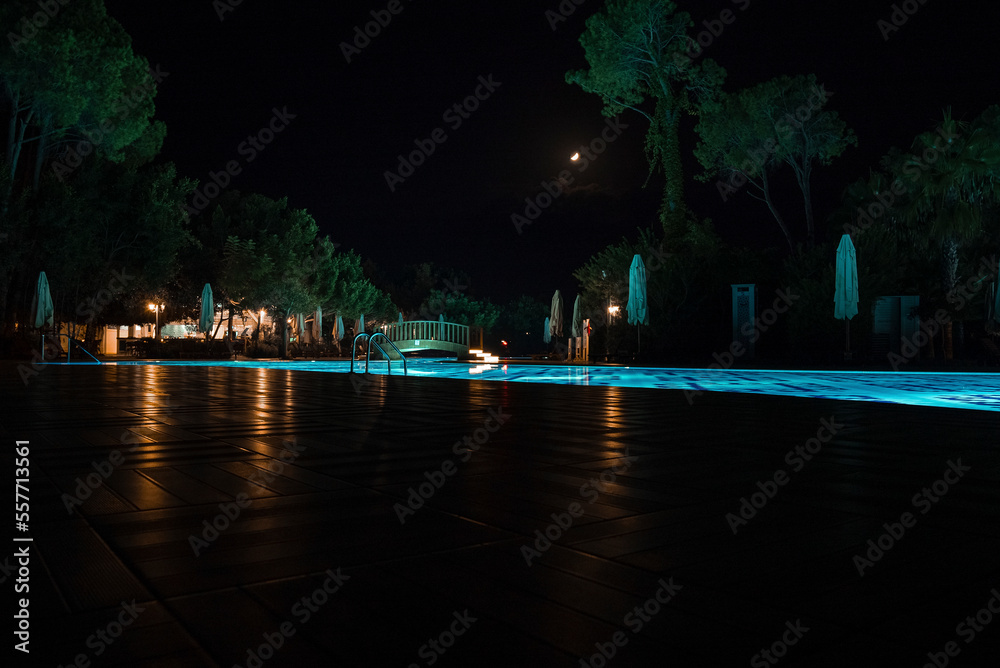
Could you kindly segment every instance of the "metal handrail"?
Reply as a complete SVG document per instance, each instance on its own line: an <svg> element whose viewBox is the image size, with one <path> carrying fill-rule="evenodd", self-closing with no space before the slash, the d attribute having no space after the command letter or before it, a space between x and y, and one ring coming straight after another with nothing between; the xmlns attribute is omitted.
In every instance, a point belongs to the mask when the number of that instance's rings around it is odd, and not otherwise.
<svg viewBox="0 0 1000 668"><path fill-rule="evenodd" d="M427 320L425 321L406 321L402 323L394 322L388 323L384 328L384 333L388 336L390 341L401 340L436 340L466 346L470 344L470 326L436 320Z"/></svg>
<svg viewBox="0 0 1000 668"><path fill-rule="evenodd" d="M404 355L384 333L380 332L376 332L370 336L370 344L378 348L387 361L387 367L390 374L391 372L391 360L382 347L376 342L376 338L380 336L396 351L403 363L404 369L404 375L407 375L406 360ZM370 359L371 347L370 345L367 352L366 365L366 374L367 372L368 362Z"/></svg>
<svg viewBox="0 0 1000 668"><path fill-rule="evenodd" d="M366 333L357 334L352 343L352 349L350 373L354 373L354 365L357 343L363 338L369 339L369 345L366 354L366 364L364 373L367 374L370 361L371 347L373 346L379 349L387 361L388 371L391 375L391 359L386 352L375 340L376 337L382 336L396 352L400 357L403 363L404 371L404 375L407 375L407 369L405 356L386 335L381 332L377 332L370 335Z"/></svg>
<svg viewBox="0 0 1000 668"><path fill-rule="evenodd" d="M98 364L102 364L102 362L92 355L83 345L81 341L75 339L64 333L57 333L56 337L66 337L70 341L66 351L67 353L67 364L71 362L71 357L72 343L75 342L79 345L80 349L93 359ZM42 339L42 347L43 363L48 363L44 361L44 343L45 335L43 332Z"/></svg>

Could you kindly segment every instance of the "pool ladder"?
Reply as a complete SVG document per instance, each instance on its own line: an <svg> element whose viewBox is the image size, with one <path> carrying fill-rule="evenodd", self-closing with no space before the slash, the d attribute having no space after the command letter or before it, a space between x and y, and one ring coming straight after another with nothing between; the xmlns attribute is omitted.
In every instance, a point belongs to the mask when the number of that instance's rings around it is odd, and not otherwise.
<svg viewBox="0 0 1000 668"><path fill-rule="evenodd" d="M369 345L366 352L366 362L364 374L368 374L368 368L370 361L371 349L373 346L377 348L387 360L388 370L391 376L391 359L385 351L377 342L377 337L382 337L396 352L400 357L402 361L404 370L404 375L407 375L406 359L402 353L388 337L383 332L377 332L370 335L366 333L358 334L354 339L352 344L351 367L350 372L354 374L354 363L357 344L361 340L365 338L369 340Z"/></svg>
<svg viewBox="0 0 1000 668"><path fill-rule="evenodd" d="M84 347L82 342L64 333L59 333L55 335L57 342L64 337L68 339L68 343L66 351L67 357L67 364L71 363L72 359L72 348L74 343L76 343L80 350L87 354L96 364L101 364L101 361L88 351ZM45 350L45 339L46 335L43 332L42 337L42 349L43 363L49 363L44 360Z"/></svg>

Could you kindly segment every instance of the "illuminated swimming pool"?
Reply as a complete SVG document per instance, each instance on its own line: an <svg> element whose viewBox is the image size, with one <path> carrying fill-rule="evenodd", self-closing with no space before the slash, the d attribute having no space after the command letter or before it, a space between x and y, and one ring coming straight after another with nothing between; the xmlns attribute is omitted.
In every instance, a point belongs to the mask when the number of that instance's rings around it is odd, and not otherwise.
<svg viewBox="0 0 1000 668"><path fill-rule="evenodd" d="M730 392L878 402L995 411L1000 411L1000 373L949 373L837 371L738 370L512 364L472 365L457 363L452 359L407 359L408 375L493 381L533 382L578 385ZM207 366L278 369L344 373L350 370L350 361L128 361L107 363L116 365ZM386 374L386 364L372 362L371 373ZM401 364L394 362L392 368L393 375L402 373ZM690 395L693 402L698 395Z"/></svg>

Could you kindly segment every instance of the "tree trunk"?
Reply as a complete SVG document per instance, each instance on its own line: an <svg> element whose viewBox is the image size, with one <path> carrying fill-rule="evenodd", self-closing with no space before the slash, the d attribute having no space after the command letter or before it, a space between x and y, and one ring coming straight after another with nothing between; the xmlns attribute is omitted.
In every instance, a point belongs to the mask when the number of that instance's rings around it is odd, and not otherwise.
<svg viewBox="0 0 1000 668"><path fill-rule="evenodd" d="M279 359L286 359L288 356L288 325L287 320L290 314L290 312L284 315L277 324L278 328L279 344Z"/></svg>
<svg viewBox="0 0 1000 668"><path fill-rule="evenodd" d="M95 322L91 322L86 325L84 341L84 347L90 352L96 352L96 347L97 333L99 329L103 329L103 327L99 327Z"/></svg>
<svg viewBox="0 0 1000 668"><path fill-rule="evenodd" d="M761 169L762 179L762 190L764 194L765 201L768 207L778 224L789 246L790 251L793 255L795 252L794 242L786 224L776 207L771 197L766 169Z"/></svg>
<svg viewBox="0 0 1000 668"><path fill-rule="evenodd" d="M30 121L32 113L30 111L28 115L21 123L19 130L15 133L16 137L13 141L11 146L8 150L9 157L8 164L9 168L8 181L2 203L2 212L6 213L8 209L15 182L17 166L24 141L24 135Z"/></svg>
<svg viewBox="0 0 1000 668"><path fill-rule="evenodd" d="M45 155L49 145L48 136L51 129L51 121L47 118L42 124L40 136L36 154L33 179L33 192L37 192L39 187L41 173L43 164L45 159Z"/></svg>
<svg viewBox="0 0 1000 668"><path fill-rule="evenodd" d="M6 164L11 165L13 161L13 155L16 138L16 134L19 100L19 96L16 95L11 98L10 117L8 128L8 141L6 149Z"/></svg>
<svg viewBox="0 0 1000 668"><path fill-rule="evenodd" d="M945 286L945 292L946 296L953 291L957 281L957 275L959 260L957 241L953 238L949 238L944 241L942 270ZM942 339L944 359L949 361L953 359L954 353L952 331L952 322L945 323Z"/></svg>
<svg viewBox="0 0 1000 668"><path fill-rule="evenodd" d="M809 247L813 247L815 239L814 218L811 197L811 185L810 181L811 173L811 166L807 164L803 169L803 174L800 180L800 188L802 192L804 201L807 232L807 243Z"/></svg>
<svg viewBox="0 0 1000 668"><path fill-rule="evenodd" d="M679 141L679 126L680 114L675 111L666 111L660 124L661 160L665 176L664 196L661 206L660 215L666 238L677 238L686 231L686 212L684 198L683 166L681 161Z"/></svg>

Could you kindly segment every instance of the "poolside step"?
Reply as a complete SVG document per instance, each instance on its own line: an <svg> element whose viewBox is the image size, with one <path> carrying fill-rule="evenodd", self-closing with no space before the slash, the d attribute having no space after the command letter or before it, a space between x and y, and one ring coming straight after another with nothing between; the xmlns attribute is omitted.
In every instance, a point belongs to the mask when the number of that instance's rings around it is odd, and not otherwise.
<svg viewBox="0 0 1000 668"><path fill-rule="evenodd" d="M468 361L481 364L484 363L490 364L494 363L498 363L499 359L497 356L479 349L470 349L467 355L459 355L458 360L461 361Z"/></svg>

